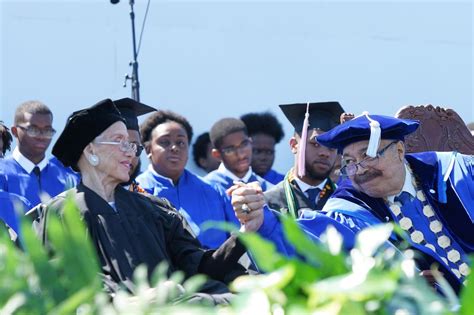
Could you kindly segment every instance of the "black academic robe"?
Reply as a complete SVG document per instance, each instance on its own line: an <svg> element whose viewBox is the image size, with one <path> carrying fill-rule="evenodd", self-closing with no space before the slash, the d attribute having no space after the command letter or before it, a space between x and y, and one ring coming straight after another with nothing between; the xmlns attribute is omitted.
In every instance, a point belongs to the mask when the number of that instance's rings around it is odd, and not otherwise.
<svg viewBox="0 0 474 315"><path fill-rule="evenodd" d="M297 211L304 209L321 210L334 191L335 190L335 186L329 178L326 183L324 196L320 197L315 208L312 203L301 190L295 180L287 176L285 179L270 189L264 192L264 197L267 204L270 208L285 214L289 212L289 201L285 193L285 181L288 181L292 192L295 204L295 208ZM300 217L297 213L295 217Z"/></svg>
<svg viewBox="0 0 474 315"><path fill-rule="evenodd" d="M209 280L202 292L209 293L224 293L229 292L225 284L240 275L246 274L245 269L236 262L245 251L244 247L232 236L216 251L205 250L201 248L199 241L188 232L186 224L178 213L167 203L158 198L128 191L119 185L115 190L115 211L104 199L81 183L76 187L58 196L45 205L41 205L36 211L42 214L38 220L37 229L42 239L47 243L45 228L50 209L60 209L67 194L73 192L76 203L85 222L99 258L106 288L110 292L116 291L119 286L123 285L133 292L132 276L135 269L139 264L144 264L148 267L149 273L162 261L166 261L169 265L169 273L179 270L183 271L187 277L200 273L206 274L215 280Z"/></svg>

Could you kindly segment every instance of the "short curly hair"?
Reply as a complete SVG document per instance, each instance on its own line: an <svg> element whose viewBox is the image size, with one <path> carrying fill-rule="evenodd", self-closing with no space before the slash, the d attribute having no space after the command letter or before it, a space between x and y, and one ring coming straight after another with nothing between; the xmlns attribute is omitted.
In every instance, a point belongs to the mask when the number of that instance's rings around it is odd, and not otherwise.
<svg viewBox="0 0 474 315"><path fill-rule="evenodd" d="M5 154L5 153L11 149L11 144L13 140L13 139L8 127L2 122L4 121L0 121L0 132L3 144L2 153L4 156Z"/></svg>
<svg viewBox="0 0 474 315"><path fill-rule="evenodd" d="M51 118L53 118L53 114L49 108L43 103L37 100L31 100L23 103L18 106L15 111L14 122L15 125L25 122L24 114L27 113L34 114L38 114L51 115Z"/></svg>
<svg viewBox="0 0 474 315"><path fill-rule="evenodd" d="M269 112L265 112L261 113L250 113L242 115L240 119L244 122L247 128L249 136L261 133L270 136L275 139L275 142L278 143L282 140L284 136L284 132L281 124L273 114Z"/></svg>
<svg viewBox="0 0 474 315"><path fill-rule="evenodd" d="M199 161L200 158L206 158L207 156L208 145L211 143L210 139L209 132L204 132L196 138L196 140L193 145L193 159L196 165L202 168L202 167Z"/></svg>
<svg viewBox="0 0 474 315"><path fill-rule="evenodd" d="M167 122L175 122L181 125L185 130L188 137L188 144L190 144L193 135L193 131L192 127L187 119L180 115L174 112L167 110L158 110L150 115L140 126L141 139L143 144L144 144L150 141L152 132L157 126Z"/></svg>
<svg viewBox="0 0 474 315"><path fill-rule="evenodd" d="M222 144L223 138L228 135L233 133L243 131L248 136L248 132L246 126L241 119L234 118L223 118L216 122L212 127L210 131L210 138L214 148L219 149Z"/></svg>

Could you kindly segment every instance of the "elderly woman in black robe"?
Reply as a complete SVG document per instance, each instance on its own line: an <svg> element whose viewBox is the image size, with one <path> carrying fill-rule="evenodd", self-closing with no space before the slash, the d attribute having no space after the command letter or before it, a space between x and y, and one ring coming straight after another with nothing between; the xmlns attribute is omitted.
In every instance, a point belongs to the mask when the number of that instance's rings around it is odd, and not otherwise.
<svg viewBox="0 0 474 315"><path fill-rule="evenodd" d="M160 262L165 261L169 264L169 273L182 269L188 277L200 273L208 275L210 279L202 289L199 297L218 303L226 303L230 295L226 284L240 275L248 273L237 261L246 250L233 235L218 249L214 251L202 249L199 242L188 232L186 223L180 216L166 201L150 196L128 191L119 184L128 181L131 162L137 150L136 144L129 142L124 120L113 102L107 99L89 108L75 112L69 118L64 130L53 148L53 154L66 166L70 166L81 174L82 179L77 187L57 196L49 202L34 209L39 216L36 226L41 238L47 242L47 216L55 213L55 209L60 209L67 195L72 193L97 251L101 266L106 289L113 294L121 285L133 292L132 276L136 267L141 264L146 264L150 273ZM262 217L256 210L252 215L259 221ZM260 225L252 225L250 216L248 230Z"/></svg>

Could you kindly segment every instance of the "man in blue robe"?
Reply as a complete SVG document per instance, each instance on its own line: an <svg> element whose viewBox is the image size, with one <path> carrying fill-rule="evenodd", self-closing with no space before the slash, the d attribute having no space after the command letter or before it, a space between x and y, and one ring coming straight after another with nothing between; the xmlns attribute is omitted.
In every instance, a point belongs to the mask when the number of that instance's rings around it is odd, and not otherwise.
<svg viewBox="0 0 474 315"><path fill-rule="evenodd" d="M208 248L217 248L229 237L228 233L217 229L202 230L202 224L207 221L216 221L238 223L231 205L227 202L227 197L216 190L208 183L185 168L189 153L189 146L192 136L192 127L184 117L170 111L159 110L145 120L140 129L143 143L150 161L150 165L137 179L139 186L152 195L167 199L187 220L202 245Z"/></svg>
<svg viewBox="0 0 474 315"><path fill-rule="evenodd" d="M421 255L418 262L420 270L428 270L434 261L455 290L459 291L470 271L468 257L474 250L474 157L452 152L425 152L405 155L404 136L416 130L418 121L404 120L386 116L364 114L331 130L317 138L318 142L329 147L338 149L343 155L341 173L347 177L340 185L323 209L331 216L356 231L377 223L392 221L399 224L405 232L405 238Z"/></svg>
<svg viewBox="0 0 474 315"><path fill-rule="evenodd" d="M210 134L211 142L214 147L212 151L213 156L221 161L219 168L205 176L205 179L211 183L214 187L223 193L237 182L248 183L258 181L264 191L273 186L271 183L254 173L251 167L252 153L252 141L248 136L246 125L240 119L232 118L225 118L216 122L211 129ZM228 201L230 205L230 199Z"/></svg>
<svg viewBox="0 0 474 315"><path fill-rule="evenodd" d="M52 161L45 157L45 153L55 132L52 126L53 115L49 108L41 102L35 101L29 101L22 104L16 109L14 121L14 125L11 129L13 135L17 141L17 146L13 151L11 156L0 161L0 191L6 193L15 194L25 198L30 206L34 206L40 203L43 199L47 199L53 197L67 189L75 186L78 180L77 176L70 170L61 165L59 161ZM0 204L0 209L8 206Z"/></svg>

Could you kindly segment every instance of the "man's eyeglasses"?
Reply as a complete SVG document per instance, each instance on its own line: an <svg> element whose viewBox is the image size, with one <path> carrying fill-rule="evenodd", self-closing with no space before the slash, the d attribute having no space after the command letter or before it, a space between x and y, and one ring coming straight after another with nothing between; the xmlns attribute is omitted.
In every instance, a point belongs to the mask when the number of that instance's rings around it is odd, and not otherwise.
<svg viewBox="0 0 474 315"><path fill-rule="evenodd" d="M236 146L232 146L220 149L221 153L222 153L226 156L234 156L238 154L238 152L240 152L249 148L252 144L252 143L251 139L247 139L243 141L242 141L240 145Z"/></svg>
<svg viewBox="0 0 474 315"><path fill-rule="evenodd" d="M32 126L25 127L18 125L16 127L21 129L25 131L28 136L33 137L37 137L42 136L46 138L51 138L55 135L56 131L55 129L51 128L49 128L43 129Z"/></svg>
<svg viewBox="0 0 474 315"><path fill-rule="evenodd" d="M94 142L97 144L104 144L115 145L119 146L119 150L123 152L132 152L137 156L139 156L138 152L143 150L143 147L134 142L130 142L126 140L122 140L118 141L106 141Z"/></svg>
<svg viewBox="0 0 474 315"><path fill-rule="evenodd" d="M340 170L341 174L345 176L352 176L357 173L358 167L366 168L373 167L374 167L378 164L379 158L383 156L387 150L389 148L394 144L398 142L398 140L396 140L391 142L386 146L379 151L377 153L376 157L367 157L359 162L358 163L350 162L349 163L344 165Z"/></svg>

